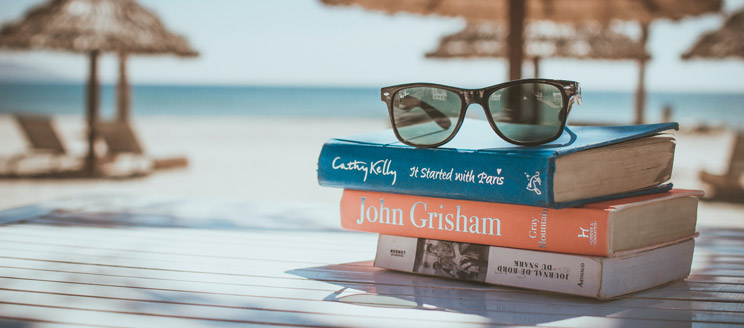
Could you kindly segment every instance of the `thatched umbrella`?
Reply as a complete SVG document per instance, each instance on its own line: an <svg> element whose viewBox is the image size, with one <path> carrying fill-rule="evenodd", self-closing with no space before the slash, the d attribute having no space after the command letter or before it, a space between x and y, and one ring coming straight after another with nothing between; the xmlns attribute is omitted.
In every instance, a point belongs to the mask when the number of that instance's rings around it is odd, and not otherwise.
<svg viewBox="0 0 744 328"><path fill-rule="evenodd" d="M719 59L731 58L744 59L744 7L730 15L726 20L720 29L703 34L690 49L682 55L682 59L694 59L698 58Z"/></svg>
<svg viewBox="0 0 744 328"><path fill-rule="evenodd" d="M534 64L535 77L539 77L539 62L541 58L562 58L616 60L636 60L642 63L649 59L650 55L642 45L625 34L612 28L597 23L571 24L540 21L531 23L527 26L525 39L526 43L525 50L527 58L532 60ZM506 31L502 24L482 21L480 22L469 22L463 30L442 37L436 49L426 54L426 58L506 58L508 46L505 40Z"/></svg>
<svg viewBox="0 0 744 328"><path fill-rule="evenodd" d="M612 20L637 21L641 23L642 31L640 41L644 48L648 37L648 25L654 20L663 18L678 20L685 17L720 11L723 0L704 0L688 1L666 0L497 0L319 0L328 5L357 5L367 9L392 13L405 12L418 14L463 17L470 21L483 20L505 23L508 27L507 37L510 80L521 78L521 66L524 55L524 42L523 33L525 20L546 20L558 22L578 22L593 21L608 22ZM645 72L644 64L639 72L639 83L636 95L636 123L642 122L643 106L645 102L644 84Z"/></svg>
<svg viewBox="0 0 744 328"><path fill-rule="evenodd" d="M563 58L613 60L633 60L638 62L639 67L642 71L650 55L643 45L625 34L610 27L594 22L579 24L558 23L546 21L539 21L528 24L526 32L526 57L533 61L535 77L539 77L539 61L543 58ZM426 58L502 58L507 57L507 45L505 39L505 30L502 25L497 22L469 22L464 29L458 32L442 37L437 48L433 51L426 54ZM639 80L638 84L642 85L643 81Z"/></svg>
<svg viewBox="0 0 744 328"><path fill-rule="evenodd" d="M25 50L42 49L69 51L87 54L90 58L86 103L86 118L88 126L88 153L86 159L86 173L91 176L95 175L97 168L94 148L99 111L100 88L98 81L98 57L103 52L111 52L120 54L122 63L119 89L120 97L128 97L125 59L128 53L153 54L172 53L182 55L197 55L184 38L168 31L156 15L139 5L133 0L52 0L28 11L22 20L5 24L0 31L0 47ZM119 110L125 110L129 99L119 99Z"/></svg>

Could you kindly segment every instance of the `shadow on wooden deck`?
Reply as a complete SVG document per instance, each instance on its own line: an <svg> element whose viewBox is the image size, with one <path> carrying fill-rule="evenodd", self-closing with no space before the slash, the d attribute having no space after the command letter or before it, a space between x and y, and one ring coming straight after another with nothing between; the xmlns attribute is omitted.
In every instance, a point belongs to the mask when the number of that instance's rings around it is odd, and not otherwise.
<svg viewBox="0 0 744 328"><path fill-rule="evenodd" d="M416 309L432 311L455 312L477 315L489 320L493 324L537 325L546 324L554 325L559 323L575 325L583 320L600 317L617 319L615 324L622 322L622 326L635 327L647 325L647 320L655 321L654 326L660 327L667 326L681 327L692 326L693 316L700 316L700 306L680 300L675 301L661 298L657 288L614 300L605 301L513 288L416 275L375 268L369 268L363 279L359 279L360 272L349 272L349 268L371 265L371 261L292 270L286 273L335 285L340 288L326 297L325 301L346 303L364 307L383 307ZM680 281L664 286L664 295L676 294L683 295L689 294L694 290L686 282Z"/></svg>
<svg viewBox="0 0 744 328"><path fill-rule="evenodd" d="M288 207L286 203L246 202L228 201L216 199L188 199L180 197L129 196L115 195L91 195L87 197L67 198L35 205L0 211L0 224L27 222L38 224L110 227L189 228L225 230L264 230L341 231L338 209L330 207L325 204L307 203L295 203Z"/></svg>

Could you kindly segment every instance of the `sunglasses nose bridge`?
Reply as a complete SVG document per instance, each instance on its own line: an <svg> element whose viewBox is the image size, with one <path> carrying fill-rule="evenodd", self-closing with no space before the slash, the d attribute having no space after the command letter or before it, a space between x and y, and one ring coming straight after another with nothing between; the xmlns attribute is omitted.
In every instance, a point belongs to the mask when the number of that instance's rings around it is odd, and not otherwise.
<svg viewBox="0 0 744 328"><path fill-rule="evenodd" d="M463 92L464 102L465 100L463 111L467 113L467 111L471 105L476 104L480 106L484 111L485 115L489 115L487 109L485 94L485 90L480 90L474 89L476 90L466 90Z"/></svg>
<svg viewBox="0 0 744 328"><path fill-rule="evenodd" d="M474 103L481 104L481 106L484 98L484 90L465 90L464 94L466 105L469 105Z"/></svg>
<svg viewBox="0 0 744 328"><path fill-rule="evenodd" d="M479 89L474 90L468 90L465 92L466 104L466 108L473 104L477 104L481 106L488 116L486 100L485 90Z"/></svg>

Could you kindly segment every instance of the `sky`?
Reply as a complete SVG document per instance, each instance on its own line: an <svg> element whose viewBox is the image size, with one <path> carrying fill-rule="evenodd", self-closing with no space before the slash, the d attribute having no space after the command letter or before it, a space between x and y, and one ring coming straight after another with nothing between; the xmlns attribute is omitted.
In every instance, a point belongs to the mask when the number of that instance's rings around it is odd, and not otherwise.
<svg viewBox="0 0 744 328"><path fill-rule="evenodd" d="M466 24L462 19L398 14L390 15L354 7L328 7L315 0L286 0L264 1L223 0L207 1L185 0L138 0L140 4L156 12L169 29L185 36L201 55L194 59L181 59L170 56L131 56L129 64L129 79L136 84L182 84L355 86L376 87L412 82L433 82L466 87L480 87L501 83L507 79L506 61L498 59L460 60L427 60L423 55L437 46L439 36L459 31ZM720 27L724 19L720 14L674 22L666 20L654 22L651 26L648 46L653 57L646 71L646 84L649 91L699 91L744 92L744 61L681 61L678 56L691 46L700 34ZM84 81L87 73L87 57L80 54L45 51L25 52L2 50L0 54L0 81L34 81L47 79L77 81ZM631 61L589 61L546 59L541 62L541 76L580 81L584 90L608 90L631 91L636 88L638 72L637 64ZM40 0L0 1L0 24L19 19L28 8L44 1ZM117 75L116 56L104 55L100 63L101 79L106 83L114 83ZM744 0L727 0L724 9L729 12L744 6ZM531 68L527 62L522 72L529 76Z"/></svg>

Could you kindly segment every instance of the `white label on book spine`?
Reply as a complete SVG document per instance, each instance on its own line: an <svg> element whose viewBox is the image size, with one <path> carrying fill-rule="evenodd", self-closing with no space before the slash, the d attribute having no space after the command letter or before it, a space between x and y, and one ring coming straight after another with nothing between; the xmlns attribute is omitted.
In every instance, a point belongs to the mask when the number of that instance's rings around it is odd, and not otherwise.
<svg viewBox="0 0 744 328"><path fill-rule="evenodd" d="M375 260L375 266L380 267L393 269L412 272L416 256L417 242L417 238L410 238L385 235L379 235L377 254Z"/></svg>
<svg viewBox="0 0 744 328"><path fill-rule="evenodd" d="M489 252L488 267L486 282L494 284L511 286L589 296L596 296L599 291L601 280L601 264L599 260L589 257L546 252L531 251L497 247L491 247Z"/></svg>

